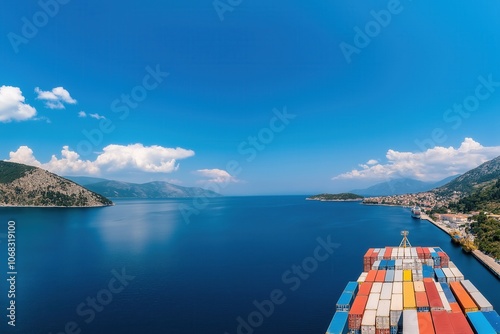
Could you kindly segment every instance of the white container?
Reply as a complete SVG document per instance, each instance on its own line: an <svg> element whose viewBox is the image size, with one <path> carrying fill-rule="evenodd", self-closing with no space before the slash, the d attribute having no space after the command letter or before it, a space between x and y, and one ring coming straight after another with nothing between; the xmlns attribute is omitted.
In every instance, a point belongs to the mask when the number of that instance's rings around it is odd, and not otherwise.
<svg viewBox="0 0 500 334"><path fill-rule="evenodd" d="M469 294L473 292L478 292L479 290L472 284L470 280L464 280L460 282L467 292L469 292Z"/></svg>
<svg viewBox="0 0 500 334"><path fill-rule="evenodd" d="M366 278L368 273L366 272L362 272L358 278L357 281L358 283L362 283L365 282Z"/></svg>
<svg viewBox="0 0 500 334"><path fill-rule="evenodd" d="M373 263L372 268L374 270L378 270L380 266L381 260L377 260Z"/></svg>
<svg viewBox="0 0 500 334"><path fill-rule="evenodd" d="M404 258L407 259L411 259L411 253L410 248L404 248Z"/></svg>
<svg viewBox="0 0 500 334"><path fill-rule="evenodd" d="M450 268L442 268L442 270L444 274L446 277L446 282L448 283L453 282L455 281L455 277L452 272Z"/></svg>
<svg viewBox="0 0 500 334"><path fill-rule="evenodd" d="M478 306L481 312L484 312L493 311L493 307L491 303L480 293L482 292L476 291L478 292L474 292L470 293L470 295L474 301Z"/></svg>
<svg viewBox="0 0 500 334"><path fill-rule="evenodd" d="M384 248L380 249L380 250L377 257L378 260L382 260L384 258L385 252L385 248Z"/></svg>
<svg viewBox="0 0 500 334"><path fill-rule="evenodd" d="M451 307L446 297L446 296L443 291L438 291L439 296L442 302L444 308L447 312L451 312ZM436 284L439 285L439 284L440 283Z"/></svg>
<svg viewBox="0 0 500 334"><path fill-rule="evenodd" d="M390 300L392 295L392 293L393 283L383 283L381 292L380 293L380 299L383 300Z"/></svg>
<svg viewBox="0 0 500 334"><path fill-rule="evenodd" d="M413 282L414 286L414 291L417 292L425 292L425 287L423 281L415 281Z"/></svg>
<svg viewBox="0 0 500 334"><path fill-rule="evenodd" d="M438 282L434 282L437 290L438 292L442 292L444 291L440 283Z"/></svg>
<svg viewBox="0 0 500 334"><path fill-rule="evenodd" d="M425 264L429 266L434 267L434 261L431 257L431 259L427 259L425 260Z"/></svg>
<svg viewBox="0 0 500 334"><path fill-rule="evenodd" d="M376 314L376 329L389 329L390 325L390 305L391 301L389 300L380 300Z"/></svg>
<svg viewBox="0 0 500 334"><path fill-rule="evenodd" d="M381 292L383 283L379 282L374 282L372 285L372 287L370 291L370 294L375 293L376 293L380 294Z"/></svg>
<svg viewBox="0 0 500 334"><path fill-rule="evenodd" d="M464 280L464 276L460 271L458 268L449 268L455 277L456 282L457 281L461 281Z"/></svg>
<svg viewBox="0 0 500 334"><path fill-rule="evenodd" d="M390 310L390 325L393 326L397 326L403 311L403 296L402 292L397 294L393 294L391 299Z"/></svg>
<svg viewBox="0 0 500 334"><path fill-rule="evenodd" d="M402 294L403 292L403 286L402 282L394 282L393 284L393 288L392 293L395 294Z"/></svg>
<svg viewBox="0 0 500 334"><path fill-rule="evenodd" d="M418 259L418 255L417 252L416 247L412 247L410 248L411 256L414 259Z"/></svg>
<svg viewBox="0 0 500 334"><path fill-rule="evenodd" d="M396 269L398 270L395 270L394 278L394 282L402 282L403 280L403 272L404 271Z"/></svg>
<svg viewBox="0 0 500 334"><path fill-rule="evenodd" d="M395 269L397 270L401 270L403 269L403 265L402 263L403 259L399 258L395 260Z"/></svg>
<svg viewBox="0 0 500 334"><path fill-rule="evenodd" d="M398 259L404 259L404 248L400 247L399 249L398 247Z"/></svg>
<svg viewBox="0 0 500 334"><path fill-rule="evenodd" d="M375 328L376 320L376 310L366 310L364 313L361 323L361 333L364 334L375 334L375 332L376 326Z"/></svg>
<svg viewBox="0 0 500 334"><path fill-rule="evenodd" d="M370 293L370 295L369 295L365 309L366 310L377 310L378 305L380 298L380 293Z"/></svg>
<svg viewBox="0 0 500 334"><path fill-rule="evenodd" d="M403 313L403 334L419 334L418 318L417 314L417 310L404 310Z"/></svg>
<svg viewBox="0 0 500 334"><path fill-rule="evenodd" d="M449 261L448 267L451 268L457 268L457 266L451 261Z"/></svg>
<svg viewBox="0 0 500 334"><path fill-rule="evenodd" d="M391 252L391 260L396 260L398 257L398 248L393 248Z"/></svg>

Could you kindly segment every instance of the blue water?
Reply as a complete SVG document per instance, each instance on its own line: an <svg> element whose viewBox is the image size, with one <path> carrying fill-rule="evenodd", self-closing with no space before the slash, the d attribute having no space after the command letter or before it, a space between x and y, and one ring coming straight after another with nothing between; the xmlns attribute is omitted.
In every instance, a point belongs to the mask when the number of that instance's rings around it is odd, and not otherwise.
<svg viewBox="0 0 500 334"><path fill-rule="evenodd" d="M450 242L449 237L428 222L411 219L408 209L396 207L366 206L356 203L345 203L306 201L303 196L278 196L274 197L228 197L212 199L185 220L179 208L193 206L193 200L119 200L114 207L91 209L0 209L0 256L2 275L6 277L5 235L9 218L15 220L17 240L16 328L7 325L6 311L1 312L0 333L195 333L324 333L334 312L336 301L348 280L356 280L363 268L363 256L368 248L400 244L400 230L410 230L409 238L413 245L441 246L467 277L477 286L496 308L500 308L499 281L472 257L464 253ZM7 307L7 284L3 279L0 288L1 310ZM335 245L325 250L317 238ZM265 307L260 312L254 302Z"/></svg>

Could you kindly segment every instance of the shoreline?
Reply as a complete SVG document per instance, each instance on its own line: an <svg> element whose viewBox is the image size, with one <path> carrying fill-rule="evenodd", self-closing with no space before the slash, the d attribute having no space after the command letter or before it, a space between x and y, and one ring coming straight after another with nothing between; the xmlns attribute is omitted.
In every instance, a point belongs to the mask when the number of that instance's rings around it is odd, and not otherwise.
<svg viewBox="0 0 500 334"><path fill-rule="evenodd" d="M479 250L475 250L470 253L478 260L478 261L499 279L500 279L500 264L496 263L495 259L485 254ZM442 224L434 221L426 214L422 214L421 219L429 222L437 227L441 230L449 235L450 229Z"/></svg>

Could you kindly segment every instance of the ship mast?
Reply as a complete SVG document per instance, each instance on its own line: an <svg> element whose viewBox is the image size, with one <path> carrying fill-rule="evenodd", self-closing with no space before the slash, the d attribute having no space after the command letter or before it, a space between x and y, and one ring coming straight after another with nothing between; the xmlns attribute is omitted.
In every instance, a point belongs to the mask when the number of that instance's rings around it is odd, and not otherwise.
<svg viewBox="0 0 500 334"><path fill-rule="evenodd" d="M411 245L407 237L409 233L409 231L403 230L405 231L401 231L401 236L402 234L403 238L399 246L400 247L406 248L407 247L411 247Z"/></svg>

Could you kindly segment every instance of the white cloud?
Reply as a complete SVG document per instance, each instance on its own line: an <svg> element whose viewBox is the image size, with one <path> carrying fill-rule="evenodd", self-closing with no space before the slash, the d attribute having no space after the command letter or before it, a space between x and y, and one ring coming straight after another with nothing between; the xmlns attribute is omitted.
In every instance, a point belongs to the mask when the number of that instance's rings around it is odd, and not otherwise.
<svg viewBox="0 0 500 334"><path fill-rule="evenodd" d="M87 116L98 120L103 119L107 118L103 116L98 114L98 113L89 114L85 113L87 112L81 111L78 113L78 117L82 118L86 118Z"/></svg>
<svg viewBox="0 0 500 334"><path fill-rule="evenodd" d="M50 91L43 91L37 86L34 91L38 94L37 99L44 100L47 108L52 109L65 109L64 103L69 104L75 104L78 102L71 97L68 91L62 87L58 87L54 88Z"/></svg>
<svg viewBox="0 0 500 334"><path fill-rule="evenodd" d="M178 160L194 156L194 151L180 148L167 148L159 146L151 146L147 147L140 144L127 145L129 146L117 145L109 145L104 148L102 153L98 155L94 161L86 160L82 160L77 152L70 150L68 146L63 147L60 158L53 154L49 162L41 164L35 157L31 148L22 145L16 152L10 152L10 159L7 161L17 162L40 167L60 175L84 175L89 174L93 175L100 174L104 171L108 172L123 171L137 171L153 173L170 173L178 169L177 159Z"/></svg>
<svg viewBox="0 0 500 334"><path fill-rule="evenodd" d="M25 99L19 87L5 86L5 85L0 87L0 122L21 121L27 120L31 119L36 116L36 109L29 105L24 103Z"/></svg>
<svg viewBox="0 0 500 334"><path fill-rule="evenodd" d="M378 161L374 159L371 159L367 162L365 163L368 165L373 165L378 164Z"/></svg>
<svg viewBox="0 0 500 334"><path fill-rule="evenodd" d="M217 183L221 183L238 182L238 180L234 177L230 175L227 171L219 169L203 169L195 171L197 174L202 176L206 178L208 178L208 180L203 180L203 182Z"/></svg>
<svg viewBox="0 0 500 334"><path fill-rule="evenodd" d="M394 178L405 177L413 178L425 181L436 181L452 175L458 175L476 167L481 164L500 155L500 146L485 147L471 138L465 138L459 148L448 147L448 148L437 146L418 153L408 152L401 152L390 149L386 152L387 163L383 164L378 162L371 164L372 160L365 164L361 165L361 169L356 169L336 176L331 179L336 180L354 179L375 180L385 180Z"/></svg>

